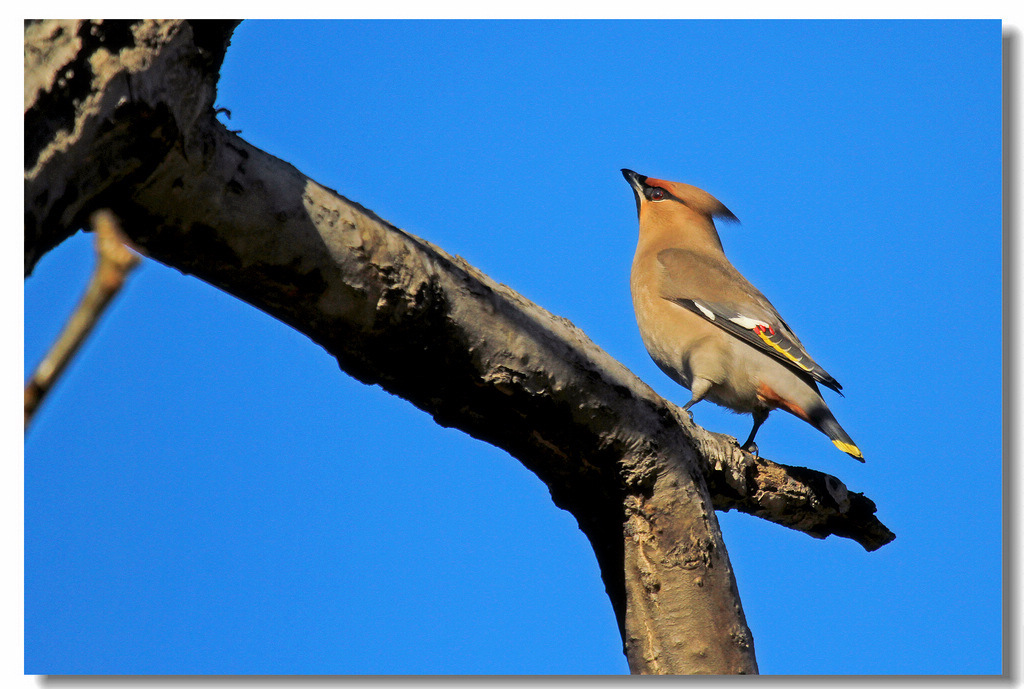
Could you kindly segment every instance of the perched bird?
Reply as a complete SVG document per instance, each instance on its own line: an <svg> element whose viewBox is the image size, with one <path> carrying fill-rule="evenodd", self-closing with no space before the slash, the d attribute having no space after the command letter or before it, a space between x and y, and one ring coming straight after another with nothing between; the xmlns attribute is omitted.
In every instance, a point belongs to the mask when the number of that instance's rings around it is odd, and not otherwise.
<svg viewBox="0 0 1024 689"><path fill-rule="evenodd" d="M631 271L631 292L638 325L646 349L662 371L693 393L685 410L704 398L737 412L753 414L753 427L742 448L757 453L754 437L771 410L781 408L797 416L827 435L838 448L863 463L862 452L835 419L818 390L818 382L840 393L841 385L812 359L770 302L733 267L726 257L713 218L739 221L720 201L698 187L651 178L623 168L622 173L634 191L639 220L639 239Z"/></svg>

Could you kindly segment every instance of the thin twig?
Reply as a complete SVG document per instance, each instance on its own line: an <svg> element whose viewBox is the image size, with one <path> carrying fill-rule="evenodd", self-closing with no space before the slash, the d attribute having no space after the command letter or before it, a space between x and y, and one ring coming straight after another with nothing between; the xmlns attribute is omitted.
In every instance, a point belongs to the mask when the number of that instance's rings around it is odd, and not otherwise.
<svg viewBox="0 0 1024 689"><path fill-rule="evenodd" d="M26 431L33 416L47 394L98 321L111 301L121 289L129 273L141 262L141 258L125 246L126 239L121 230L117 218L108 210L100 210L89 218L96 237L97 265L83 296L58 338L27 383L25 391L25 423Z"/></svg>

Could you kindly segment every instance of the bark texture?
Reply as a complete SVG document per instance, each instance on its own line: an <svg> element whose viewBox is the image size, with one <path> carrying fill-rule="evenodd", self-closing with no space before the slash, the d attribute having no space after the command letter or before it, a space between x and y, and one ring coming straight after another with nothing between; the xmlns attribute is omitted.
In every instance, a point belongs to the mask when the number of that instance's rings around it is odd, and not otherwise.
<svg viewBox="0 0 1024 689"><path fill-rule="evenodd" d="M580 330L430 243L401 230L226 130L213 116L216 78L234 22L104 22L44 21L26 26L26 273L44 253L78 229L92 210L111 207L134 244L153 258L215 285L303 332L329 352L347 373L407 399L445 426L452 426L509 451L548 485L555 504L573 514L594 548L619 624L631 670L638 673L756 673L753 645L714 510L736 508L820 538L833 534L853 538L872 551L894 537L874 516L874 504L829 475L779 464L741 452L733 438L703 431L588 339Z"/></svg>

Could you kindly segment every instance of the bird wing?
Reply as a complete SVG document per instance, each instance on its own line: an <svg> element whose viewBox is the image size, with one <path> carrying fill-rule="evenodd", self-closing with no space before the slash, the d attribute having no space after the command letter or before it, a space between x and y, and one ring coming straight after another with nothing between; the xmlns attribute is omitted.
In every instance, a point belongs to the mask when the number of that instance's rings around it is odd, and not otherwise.
<svg viewBox="0 0 1024 689"><path fill-rule="evenodd" d="M766 354L773 357L798 372L806 375L841 394L841 385L812 359L798 339L768 300L726 260L685 249L672 248L660 251L656 257L663 270L661 297L684 307Z"/></svg>

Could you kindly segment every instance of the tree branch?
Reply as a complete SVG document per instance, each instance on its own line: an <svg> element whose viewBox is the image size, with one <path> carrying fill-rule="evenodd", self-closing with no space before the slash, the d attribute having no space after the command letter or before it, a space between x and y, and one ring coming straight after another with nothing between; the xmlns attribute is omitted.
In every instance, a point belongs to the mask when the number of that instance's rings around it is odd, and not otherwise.
<svg viewBox="0 0 1024 689"><path fill-rule="evenodd" d="M700 446L697 455L705 462L703 469L715 508L724 511L735 509L822 539L834 535L852 539L869 551L874 551L892 541L896 536L875 516L876 504L861 493L852 492L836 477L813 469L777 463L763 457L756 457L740 449L735 438L696 427L691 437ZM675 407L676 414L683 414L681 408Z"/></svg>
<svg viewBox="0 0 1024 689"><path fill-rule="evenodd" d="M133 46L146 45L153 55L108 59L90 81L99 85L75 114L73 134L35 138L36 157L26 156L26 264L28 268L91 208L108 205L121 217L134 242L154 258L215 285L296 328L326 349L349 374L407 399L444 426L453 426L508 451L546 483L556 504L572 513L594 546L633 672L756 673L753 649L714 509L739 509L821 538L831 532L876 548L892 536L873 517L873 505L824 474L754 459L740 451L732 439L703 431L573 326L432 244L399 229L226 130L213 116L213 88L186 91L194 84L215 84L208 71L218 56L196 61L195 38L188 23L140 22L132 25ZM106 158L107 176L93 183L84 163L114 144L132 152L133 159ZM42 61L39 68L59 75L63 63ZM35 102L26 95L26 121L37 118ZM79 192L71 201L60 200L71 186ZM47 25L36 32L49 37L54 29ZM141 137L147 145L132 147L131 140Z"/></svg>
<svg viewBox="0 0 1024 689"><path fill-rule="evenodd" d="M97 265L82 298L52 347L31 376L25 388L25 424L26 430L36 411L48 393L100 319L113 299L121 289L128 275L141 261L140 257L129 250L123 243L124 237L113 214L105 210L95 212L92 218L97 254Z"/></svg>

